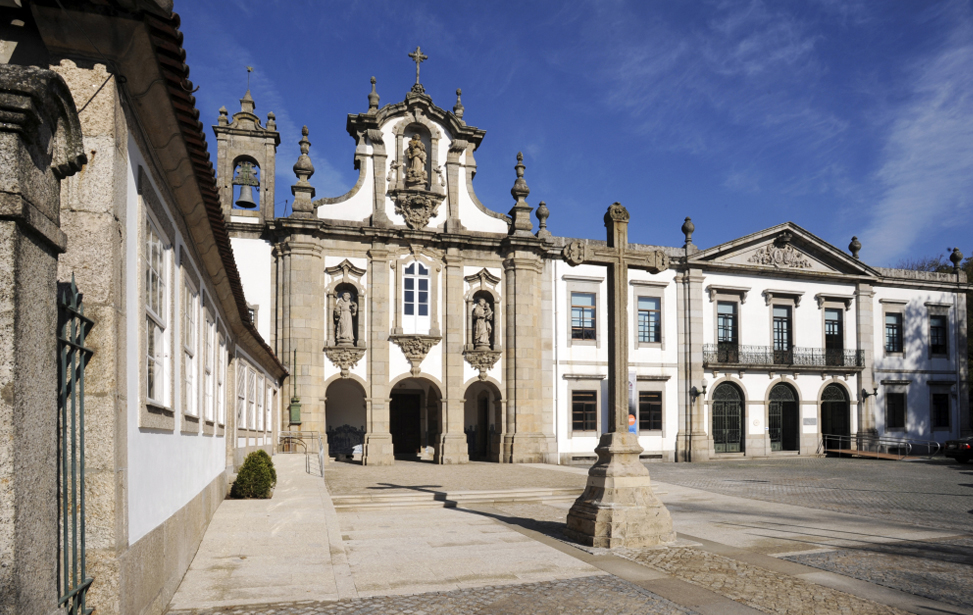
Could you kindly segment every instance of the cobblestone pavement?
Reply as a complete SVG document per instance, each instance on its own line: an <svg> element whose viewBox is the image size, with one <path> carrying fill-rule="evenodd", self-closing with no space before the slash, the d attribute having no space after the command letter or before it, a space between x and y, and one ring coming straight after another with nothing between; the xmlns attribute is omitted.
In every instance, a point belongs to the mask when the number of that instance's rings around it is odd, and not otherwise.
<svg viewBox="0 0 973 615"><path fill-rule="evenodd" d="M611 575L597 576L538 583L477 588L403 596L387 596L328 603L320 602L300 602L259 606L234 607L218 609L170 611L169 615L392 615L400 614L423 615L452 615L457 614L508 615L528 613L532 615L591 615L600 614L635 615L663 615L690 614L694 612Z"/></svg>
<svg viewBox="0 0 973 615"><path fill-rule="evenodd" d="M328 491L333 496L368 493L400 493L418 490L444 491L497 490L505 489L546 487L553 488L583 488L586 483L586 475L529 467L517 464L503 464L476 462L454 465L440 465L429 462L397 461L391 466L364 466L342 462L333 462L326 467L325 474Z"/></svg>
<svg viewBox="0 0 973 615"><path fill-rule="evenodd" d="M862 549L845 549L820 553L802 554L782 558L801 564L833 572L943 602L960 606L973 606L973 537L931 542L914 542L872 545Z"/></svg>
<svg viewBox="0 0 973 615"><path fill-rule="evenodd" d="M712 462L687 464L651 463L647 465L653 480L738 497L848 513L928 527L973 532L973 468L944 460L900 462L863 459L812 458L798 459L780 459Z"/></svg>
<svg viewBox="0 0 973 615"><path fill-rule="evenodd" d="M833 614L876 615L906 615L906 611L883 605L790 576L773 572L753 565L691 548L671 548L673 549L615 550L616 554L627 558L764 612L783 615L829 615Z"/></svg>

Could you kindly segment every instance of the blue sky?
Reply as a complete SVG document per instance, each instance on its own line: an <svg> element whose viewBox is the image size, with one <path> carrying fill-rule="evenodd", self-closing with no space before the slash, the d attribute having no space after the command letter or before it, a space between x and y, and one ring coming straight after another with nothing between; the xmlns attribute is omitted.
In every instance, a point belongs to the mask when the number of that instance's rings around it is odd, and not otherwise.
<svg viewBox="0 0 973 615"><path fill-rule="evenodd" d="M631 211L630 242L680 246L683 217L694 218L696 245L707 247L789 220L845 250L853 234L863 243L861 259L875 266L892 266L902 258L939 254L956 245L968 256L973 246L973 1L867 2L828 0L797 2L665 2L661 1L445 2L282 0L176 0L202 122L215 125L221 104L235 112L246 87L246 66L252 66L251 89L260 116L275 112L282 141L277 158L277 215L290 195L301 125L309 126L316 196L338 196L355 184L354 143L345 131L346 114L366 111L370 77L375 75L382 105L402 100L415 78L415 66L407 55L419 44L430 59L422 64L422 84L440 107L450 110L461 87L466 121L488 132L477 154L476 193L488 208L509 211L517 151L524 151L531 206L545 200L551 212L548 228L557 235L604 239L602 218L609 203L619 201Z"/></svg>

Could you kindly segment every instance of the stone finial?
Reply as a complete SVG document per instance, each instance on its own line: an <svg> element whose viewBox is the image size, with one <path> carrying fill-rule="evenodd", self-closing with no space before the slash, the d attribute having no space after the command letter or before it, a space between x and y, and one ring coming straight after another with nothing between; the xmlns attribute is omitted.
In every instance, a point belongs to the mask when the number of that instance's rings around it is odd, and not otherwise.
<svg viewBox="0 0 973 615"><path fill-rule="evenodd" d="M524 178L525 165L523 163L523 156L522 152L518 152L517 157L517 163L515 167L517 178L514 185L511 190L511 194L518 203L523 202L529 194L530 190Z"/></svg>
<svg viewBox="0 0 973 615"><path fill-rule="evenodd" d="M228 111L225 106L221 106L219 110L219 114L218 125L225 126L229 124L228 117Z"/></svg>
<svg viewBox="0 0 973 615"><path fill-rule="evenodd" d="M859 253L862 247L862 245L858 239L857 236L853 236L848 248L854 259L859 259Z"/></svg>
<svg viewBox="0 0 973 615"><path fill-rule="evenodd" d="M535 213L539 223L539 229L536 236L540 238L547 238L551 237L551 233L547 228L547 219L549 218L550 212L544 201L541 201Z"/></svg>
<svg viewBox="0 0 973 615"><path fill-rule="evenodd" d="M374 114L378 110L380 97L377 93L376 88L376 79L373 75L370 79L371 87L371 91L368 96L369 105L368 112L370 114Z"/></svg>
<svg viewBox="0 0 973 615"><path fill-rule="evenodd" d="M456 103L453 108L453 113L457 119L462 120L464 115L465 109L462 103L461 98L462 91L458 88L456 91L457 99Z"/></svg>
<svg viewBox="0 0 973 615"><path fill-rule="evenodd" d="M525 167L523 163L523 156L521 152L517 153L517 163L515 167L517 178L510 192L516 201L510 212L512 220L509 230L509 234L521 236L533 236L532 230L533 224L530 215L532 209L527 203L525 199L529 195L530 191L524 179L524 173Z"/></svg>
<svg viewBox="0 0 973 615"><path fill-rule="evenodd" d="M247 113L253 113L255 109L255 103L252 97L250 90L248 89L242 99L240 99L241 107L241 111Z"/></svg>
<svg viewBox="0 0 973 615"><path fill-rule="evenodd" d="M949 258L953 265L955 271L959 272L960 265L964 258L964 255L960 251L958 247L953 248Z"/></svg>
<svg viewBox="0 0 973 615"><path fill-rule="evenodd" d="M310 184L308 180L315 172L308 153L311 144L307 137L309 132L306 124L302 129L302 137L299 142L301 153L293 169L298 178L298 182L292 186L291 191L295 198L292 207L292 216L299 218L311 218L314 214L314 207L311 200L315 195L315 190Z"/></svg>
<svg viewBox="0 0 973 615"><path fill-rule="evenodd" d="M681 229L685 237L685 242L684 246L692 246L692 235L695 229L695 227L690 217L686 217Z"/></svg>
<svg viewBox="0 0 973 615"><path fill-rule="evenodd" d="M268 112L267 117L267 126L268 130L276 130L276 115L272 112Z"/></svg>

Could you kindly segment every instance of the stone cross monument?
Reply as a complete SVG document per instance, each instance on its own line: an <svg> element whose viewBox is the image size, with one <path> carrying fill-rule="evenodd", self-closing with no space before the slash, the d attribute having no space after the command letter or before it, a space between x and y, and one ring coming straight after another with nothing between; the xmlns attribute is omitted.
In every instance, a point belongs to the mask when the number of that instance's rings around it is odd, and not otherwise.
<svg viewBox="0 0 973 615"><path fill-rule="evenodd" d="M603 548L630 547L635 548L669 543L675 540L670 513L651 491L649 472L638 458L643 449L638 445L638 436L628 432L628 309L628 268L633 267L658 272L668 268L668 256L660 251L645 252L629 249L627 242L627 227L630 216L626 209L618 203L613 203L604 217L607 230L608 248L590 246L580 241L573 242L564 248L563 258L572 266L585 263L606 265L608 270L608 346L609 350L608 393L610 432L603 434L596 450L598 460L589 471L585 491L574 503L567 517L566 536L586 545Z"/></svg>

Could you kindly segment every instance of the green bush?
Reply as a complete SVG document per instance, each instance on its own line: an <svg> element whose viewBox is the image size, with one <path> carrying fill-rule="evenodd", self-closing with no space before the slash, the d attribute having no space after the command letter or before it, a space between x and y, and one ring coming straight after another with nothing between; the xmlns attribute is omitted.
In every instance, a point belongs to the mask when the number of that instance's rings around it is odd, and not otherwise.
<svg viewBox="0 0 973 615"><path fill-rule="evenodd" d="M264 449L259 449L253 453L258 455L264 460L268 467L270 472L271 478L271 485L272 487L276 486L277 480L277 476L275 468L271 457Z"/></svg>
<svg viewBox="0 0 973 615"><path fill-rule="evenodd" d="M231 488L230 496L234 498L269 498L271 489L275 483L275 473L265 456L270 459L263 451L256 451L249 454L240 468L236 479Z"/></svg>

